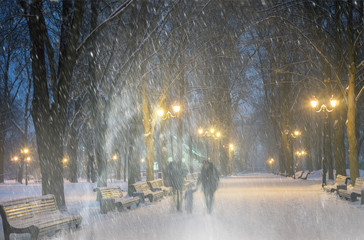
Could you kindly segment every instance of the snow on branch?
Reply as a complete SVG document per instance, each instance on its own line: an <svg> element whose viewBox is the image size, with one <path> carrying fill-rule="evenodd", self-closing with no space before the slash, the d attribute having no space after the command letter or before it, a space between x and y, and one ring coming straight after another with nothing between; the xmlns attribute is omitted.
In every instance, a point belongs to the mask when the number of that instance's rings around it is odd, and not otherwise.
<svg viewBox="0 0 364 240"><path fill-rule="evenodd" d="M364 91L364 85L359 92L355 99L355 100L357 103L361 95Z"/></svg>
<svg viewBox="0 0 364 240"><path fill-rule="evenodd" d="M87 44L95 38L96 36L107 24L108 23L121 14L133 1L134 0L127 0L119 6L109 17L92 31L84 40L76 50L77 54L79 55Z"/></svg>

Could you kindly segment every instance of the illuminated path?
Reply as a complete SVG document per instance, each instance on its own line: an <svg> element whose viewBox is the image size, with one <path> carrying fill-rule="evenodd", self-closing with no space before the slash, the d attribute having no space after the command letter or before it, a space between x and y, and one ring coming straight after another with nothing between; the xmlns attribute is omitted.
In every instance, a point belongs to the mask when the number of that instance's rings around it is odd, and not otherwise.
<svg viewBox="0 0 364 240"><path fill-rule="evenodd" d="M358 239L364 239L364 208L357 203L351 203L338 199L335 195L322 192L319 180L298 180L265 174L249 175L222 179L219 190L217 191L213 214L207 215L202 194L199 190L195 195L195 206L193 214L181 213L176 213L173 207L171 197L150 205L120 213L114 212L104 215L100 215L100 219L88 224L87 219L82 229L70 232L65 231L52 238L67 239L165 239L197 239L201 240L208 239L222 240L227 239Z"/></svg>

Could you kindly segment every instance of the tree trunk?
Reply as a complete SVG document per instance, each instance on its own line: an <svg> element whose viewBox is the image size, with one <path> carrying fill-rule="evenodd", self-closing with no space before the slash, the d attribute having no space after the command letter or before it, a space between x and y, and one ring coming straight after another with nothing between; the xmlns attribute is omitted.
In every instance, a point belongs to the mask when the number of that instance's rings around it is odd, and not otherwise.
<svg viewBox="0 0 364 240"><path fill-rule="evenodd" d="M154 131L152 124L152 119L151 115L150 106L147 90L147 84L146 79L143 79L142 88L142 101L143 115L144 137L145 144L147 151L146 164L147 162L147 181L150 181L154 179L154 140L153 135Z"/></svg>
<svg viewBox="0 0 364 240"><path fill-rule="evenodd" d="M162 121L161 124L161 130L160 128L161 135L160 140L161 138L161 167L162 171L163 179L166 185L168 182L167 168L168 164L168 152L167 145L165 128L166 124L166 121Z"/></svg>
<svg viewBox="0 0 364 240"><path fill-rule="evenodd" d="M340 106L334 110L333 115L334 122L333 125L333 144L334 148L333 150L334 154L336 171L336 175L339 174L345 176L346 176L346 167L345 148L346 150L345 143L345 135L344 131L345 127L345 123L344 116L345 112L344 110L344 106Z"/></svg>
<svg viewBox="0 0 364 240"><path fill-rule="evenodd" d="M349 68L349 74L347 94L348 109L347 114L347 124L346 122L349 149L348 154L350 166L350 172L351 182L354 186L356 178L360 177L359 173L358 152L357 146L356 125L356 113L355 90L355 72L351 68L354 68L354 62L352 62L352 66Z"/></svg>
<svg viewBox="0 0 364 240"><path fill-rule="evenodd" d="M78 181L78 165L77 156L78 142L77 129L76 129L74 124L73 123L70 127L69 137L69 141L67 145L67 149L69 160L69 174L68 178L71 183L77 183Z"/></svg>

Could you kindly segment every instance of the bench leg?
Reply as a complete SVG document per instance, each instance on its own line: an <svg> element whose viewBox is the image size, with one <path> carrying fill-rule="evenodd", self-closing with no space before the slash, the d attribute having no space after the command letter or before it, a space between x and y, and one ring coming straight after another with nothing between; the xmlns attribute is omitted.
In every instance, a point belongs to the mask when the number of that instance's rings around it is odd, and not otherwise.
<svg viewBox="0 0 364 240"><path fill-rule="evenodd" d="M351 194L350 199L351 202L355 202L357 200L357 196L355 194Z"/></svg>
<svg viewBox="0 0 364 240"><path fill-rule="evenodd" d="M32 228L31 230L30 228L31 240L37 240L38 238L39 233L39 229L35 228Z"/></svg>
<svg viewBox="0 0 364 240"><path fill-rule="evenodd" d="M8 231L4 231L4 234L5 240L9 240L10 238L10 232Z"/></svg>

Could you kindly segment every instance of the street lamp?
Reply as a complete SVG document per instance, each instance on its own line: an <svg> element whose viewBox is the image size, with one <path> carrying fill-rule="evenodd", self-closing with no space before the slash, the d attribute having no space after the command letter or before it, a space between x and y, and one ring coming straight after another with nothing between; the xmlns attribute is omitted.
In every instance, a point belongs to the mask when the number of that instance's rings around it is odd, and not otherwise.
<svg viewBox="0 0 364 240"><path fill-rule="evenodd" d="M181 110L181 106L179 105L172 105L172 112L170 111L164 112L166 111L162 108L157 109L156 112L159 117L163 120L165 120L169 118L173 118L177 117Z"/></svg>
<svg viewBox="0 0 364 240"><path fill-rule="evenodd" d="M312 108L317 112L332 112L337 105L338 103L336 99L332 96L331 96L330 100L329 98L330 105L329 107L324 104L323 103L320 107L319 105L319 101L315 98L317 97L313 97L310 103L311 103Z"/></svg>
<svg viewBox="0 0 364 240"><path fill-rule="evenodd" d="M324 123L324 134L323 147L322 166L322 186L326 186L326 171L327 173L326 164L326 160L325 156L326 152L326 144L328 132L327 131L328 122L327 124L328 113L332 112L337 105L338 105L338 101L332 96L329 100L330 105L328 104L322 103L321 106L318 100L314 95L310 102L311 103L311 107L316 111L314 112L321 112L323 113Z"/></svg>
<svg viewBox="0 0 364 240"><path fill-rule="evenodd" d="M301 131L296 129L296 130L291 131L287 129L285 131L284 129L284 133L287 135L290 135L291 137L296 138L300 136L301 136L302 132L301 134Z"/></svg>
<svg viewBox="0 0 364 240"><path fill-rule="evenodd" d="M199 128L198 131L197 130L199 136L202 137L217 139L221 138L221 132L212 127L211 127L206 129L202 128ZM207 157L207 159L211 159L209 157L209 141L206 141L206 147L207 153L206 151ZM213 162L216 167L216 162L215 155L213 161Z"/></svg>

